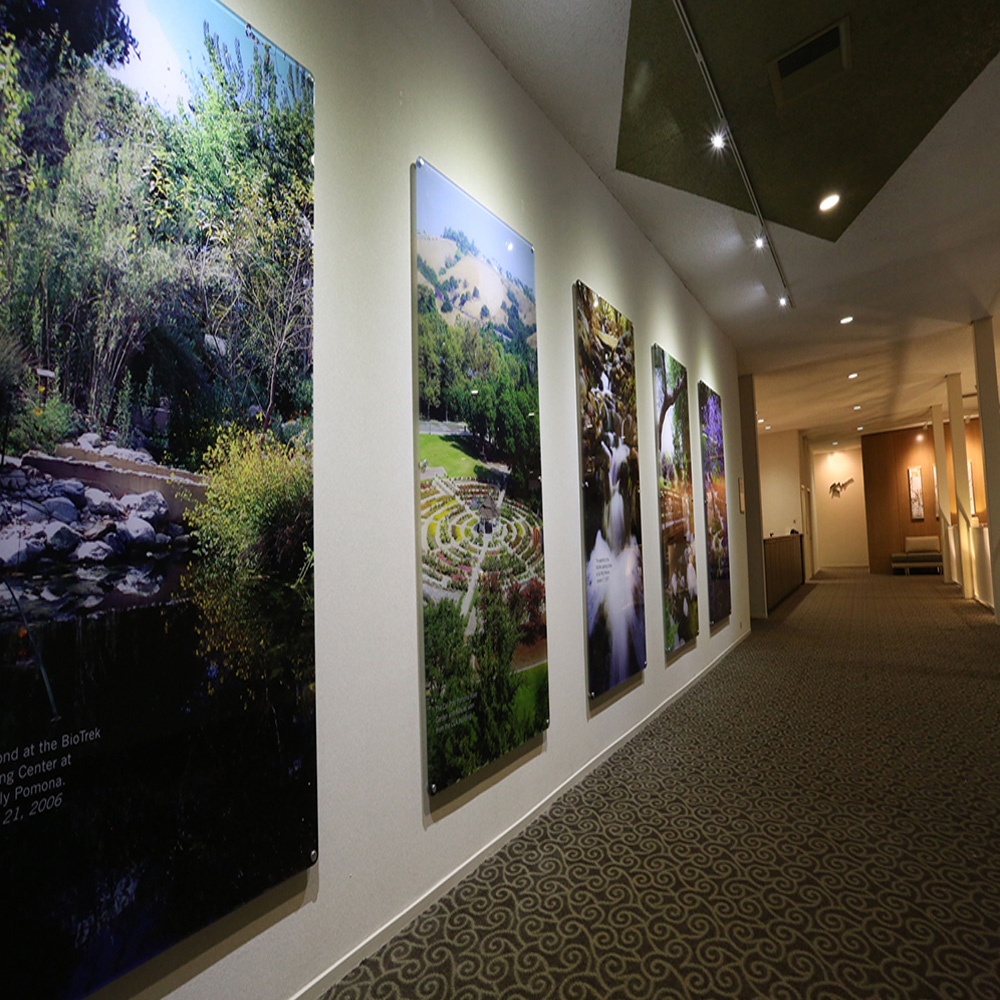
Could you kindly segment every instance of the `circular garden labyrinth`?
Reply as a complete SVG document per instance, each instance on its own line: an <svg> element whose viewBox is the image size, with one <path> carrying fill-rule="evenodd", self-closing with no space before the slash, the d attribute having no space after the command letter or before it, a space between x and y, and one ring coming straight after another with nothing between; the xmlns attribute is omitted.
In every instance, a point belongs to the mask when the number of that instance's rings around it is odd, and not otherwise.
<svg viewBox="0 0 1000 1000"><path fill-rule="evenodd" d="M437 600L451 590L453 599L460 599L459 593L467 591L482 555L482 572L500 572L505 579L515 579L522 585L534 577L543 578L542 524L530 509L519 502L503 496L500 489L477 480L439 477L421 482L421 538L423 578L425 595ZM501 508L489 534L481 529L482 507L490 501Z"/></svg>

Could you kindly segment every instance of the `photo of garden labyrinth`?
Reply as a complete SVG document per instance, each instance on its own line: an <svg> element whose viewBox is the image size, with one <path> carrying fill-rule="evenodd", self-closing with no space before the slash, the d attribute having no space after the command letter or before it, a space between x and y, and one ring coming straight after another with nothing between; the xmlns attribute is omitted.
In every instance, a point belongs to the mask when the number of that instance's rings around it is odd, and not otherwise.
<svg viewBox="0 0 1000 1000"><path fill-rule="evenodd" d="M507 497L502 489L473 479L452 479L440 475L421 481L421 538L424 597L436 601L447 595L455 600L455 592L465 593L461 603L463 615L469 615L474 595L480 572L502 572L507 579L513 578L522 586L543 574L542 530L539 519L524 505ZM490 510L486 507L490 502L500 509L496 518L489 518ZM471 634L475 626L474 614L470 619L466 635Z"/></svg>

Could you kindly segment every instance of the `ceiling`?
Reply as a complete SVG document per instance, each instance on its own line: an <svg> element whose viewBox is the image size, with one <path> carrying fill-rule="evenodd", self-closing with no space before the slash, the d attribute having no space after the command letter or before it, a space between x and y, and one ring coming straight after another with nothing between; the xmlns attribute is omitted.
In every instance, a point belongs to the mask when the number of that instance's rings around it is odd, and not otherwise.
<svg viewBox="0 0 1000 1000"><path fill-rule="evenodd" d="M764 219L770 247L757 251L752 241L762 231L730 147L718 153L709 140L721 123L674 4L655 0L451 0L462 15L607 187L736 347L743 371L754 373L758 411L774 432L802 429L817 446L856 440L859 433L924 422L933 403L946 404L944 374L959 371L966 394L976 386L970 323L1000 308L1000 10L993 1L965 0L947 5L921 0L812 0L807 4L765 0L739 6L723 0L686 0L686 13ZM776 99L768 64L844 19L849 55L827 53L823 62L787 77L783 103ZM841 192L841 204L826 217L817 202L833 189ZM793 307L777 305L786 287L770 250L781 264Z"/></svg>

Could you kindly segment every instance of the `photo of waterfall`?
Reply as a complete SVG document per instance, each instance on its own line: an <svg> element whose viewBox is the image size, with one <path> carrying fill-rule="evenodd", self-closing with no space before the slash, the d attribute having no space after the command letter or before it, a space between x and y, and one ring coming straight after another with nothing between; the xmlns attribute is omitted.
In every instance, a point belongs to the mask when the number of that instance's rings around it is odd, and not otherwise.
<svg viewBox="0 0 1000 1000"><path fill-rule="evenodd" d="M723 425L720 396L704 383L699 381L698 391L703 475L704 479L709 581L709 623L714 626L729 616L731 609L731 598Z"/></svg>
<svg viewBox="0 0 1000 1000"><path fill-rule="evenodd" d="M656 345L652 346L654 404L664 617L664 648L667 653L679 650L698 634L698 609L693 492L689 422L688 381L686 368Z"/></svg>
<svg viewBox="0 0 1000 1000"><path fill-rule="evenodd" d="M537 346L532 245L424 160L415 166L419 469L419 510L428 794L434 795L532 739L548 727L548 676L541 494Z"/></svg>
<svg viewBox="0 0 1000 1000"><path fill-rule="evenodd" d="M646 668L646 655L638 465L638 450L633 327L628 319L579 280L575 286L575 335L577 351L582 470L583 524L588 638L587 651L589 690L593 699Z"/></svg>

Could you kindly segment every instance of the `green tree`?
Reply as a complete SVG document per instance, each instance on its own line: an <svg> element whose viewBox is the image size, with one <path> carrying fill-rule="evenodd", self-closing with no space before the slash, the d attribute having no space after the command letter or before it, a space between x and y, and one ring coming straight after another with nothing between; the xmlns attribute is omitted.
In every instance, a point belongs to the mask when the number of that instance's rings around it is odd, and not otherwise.
<svg viewBox="0 0 1000 1000"><path fill-rule="evenodd" d="M457 602L445 600L424 603L424 640L429 784L442 788L470 774L484 762L478 751L479 740L475 708L478 686L471 660L471 653L464 636L466 621Z"/></svg>

